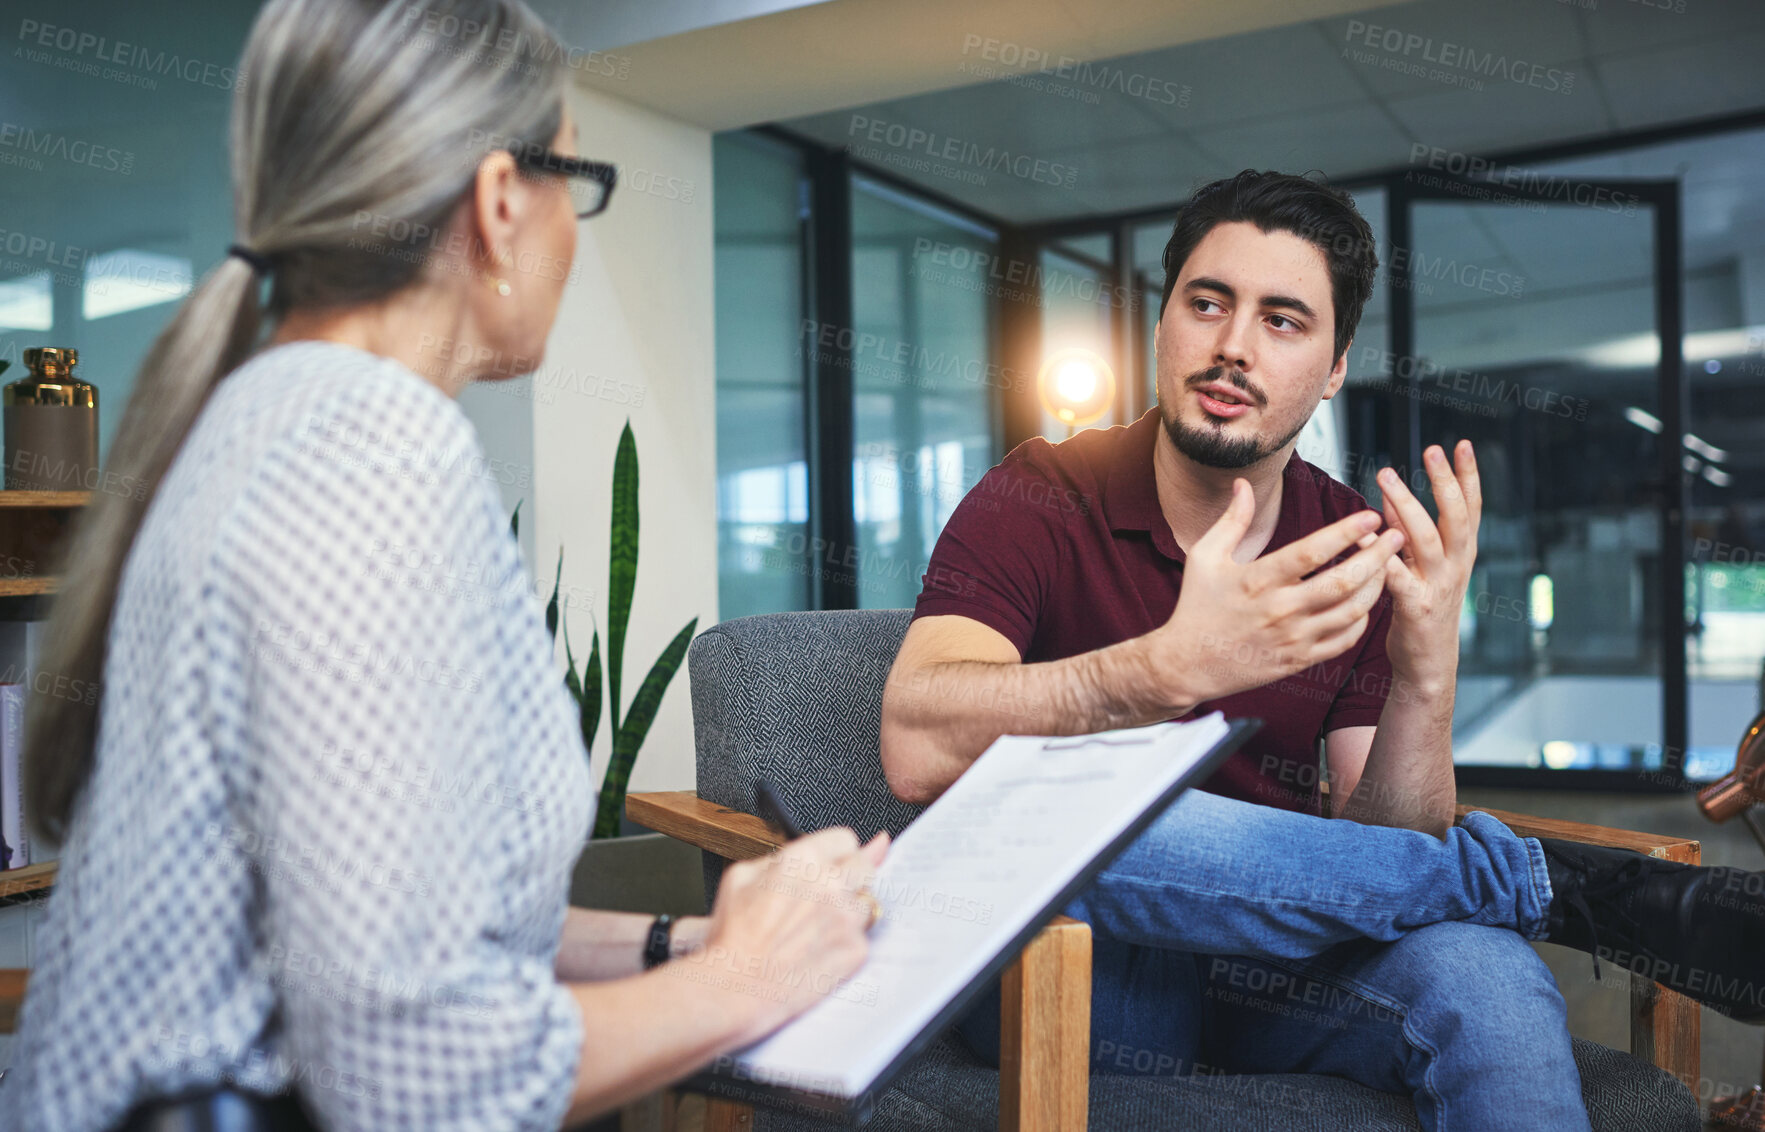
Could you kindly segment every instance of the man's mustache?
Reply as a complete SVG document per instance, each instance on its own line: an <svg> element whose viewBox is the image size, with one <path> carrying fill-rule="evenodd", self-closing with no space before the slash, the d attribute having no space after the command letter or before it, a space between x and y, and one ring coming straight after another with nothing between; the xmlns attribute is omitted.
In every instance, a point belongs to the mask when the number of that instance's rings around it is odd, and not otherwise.
<svg viewBox="0 0 1765 1132"><path fill-rule="evenodd" d="M1236 369L1217 365L1190 375L1185 382L1187 388L1194 389L1223 380L1250 397L1258 407L1266 407L1268 399L1263 390Z"/></svg>

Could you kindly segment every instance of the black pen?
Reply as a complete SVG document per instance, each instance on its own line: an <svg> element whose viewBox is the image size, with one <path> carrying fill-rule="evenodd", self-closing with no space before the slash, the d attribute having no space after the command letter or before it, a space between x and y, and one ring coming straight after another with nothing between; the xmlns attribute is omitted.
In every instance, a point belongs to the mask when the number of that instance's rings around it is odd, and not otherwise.
<svg viewBox="0 0 1765 1132"><path fill-rule="evenodd" d="M781 831L788 840L794 840L805 835L785 804L770 784L764 779L756 778L754 784L756 804L760 817Z"/></svg>

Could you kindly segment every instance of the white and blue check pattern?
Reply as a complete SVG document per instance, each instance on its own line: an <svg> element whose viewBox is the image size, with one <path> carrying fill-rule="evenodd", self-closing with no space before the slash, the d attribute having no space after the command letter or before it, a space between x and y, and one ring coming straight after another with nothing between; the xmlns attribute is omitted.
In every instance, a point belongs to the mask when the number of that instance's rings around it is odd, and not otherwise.
<svg viewBox="0 0 1765 1132"><path fill-rule="evenodd" d="M109 634L96 765L65 846L9 1070L0 1086L0 1130L92 1132L112 1126L138 1101L224 1080L265 1093L293 1087L328 1130L556 1129L577 1075L584 1019L553 971L571 869L587 831L594 796L576 718L473 427L455 402L401 364L334 343L298 342L265 350L221 381L155 497L126 564Z"/></svg>

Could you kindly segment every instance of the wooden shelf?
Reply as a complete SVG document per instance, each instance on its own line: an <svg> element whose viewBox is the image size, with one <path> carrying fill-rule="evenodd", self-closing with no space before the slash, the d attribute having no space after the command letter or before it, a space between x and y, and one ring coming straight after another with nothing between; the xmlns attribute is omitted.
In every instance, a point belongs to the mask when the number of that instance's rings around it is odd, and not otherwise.
<svg viewBox="0 0 1765 1132"><path fill-rule="evenodd" d="M79 510L89 505L93 493L84 491L0 491L0 570L15 576L0 576L0 599L24 599L53 594L59 589L60 578L55 572L17 576L23 570L55 568L56 548L64 543ZM58 862L51 861L0 871L0 907L44 898L55 885ZM41 617L46 610L31 601L2 600L0 616Z"/></svg>
<svg viewBox="0 0 1765 1132"><path fill-rule="evenodd" d="M54 885L57 873L58 861L46 861L0 872L0 906L17 902L41 894L46 894Z"/></svg>
<svg viewBox="0 0 1765 1132"><path fill-rule="evenodd" d="M70 509L88 506L92 493L84 491L12 491L0 490L0 508L44 509L51 510Z"/></svg>
<svg viewBox="0 0 1765 1132"><path fill-rule="evenodd" d="M59 561L81 512L91 501L92 493L83 491L0 491L0 601L4 602L5 617L18 618L21 604L16 600L55 594L59 587ZM41 615L41 609L30 615Z"/></svg>

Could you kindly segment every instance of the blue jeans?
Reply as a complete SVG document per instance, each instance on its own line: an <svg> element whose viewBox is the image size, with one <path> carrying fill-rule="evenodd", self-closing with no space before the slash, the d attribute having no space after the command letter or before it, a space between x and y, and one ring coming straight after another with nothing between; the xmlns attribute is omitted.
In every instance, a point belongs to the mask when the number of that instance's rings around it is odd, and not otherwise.
<svg viewBox="0 0 1765 1132"><path fill-rule="evenodd" d="M1565 1005L1548 970L1525 940L1543 936L1550 891L1542 849L1485 814L1472 814L1442 841L1423 833L1313 817L1189 791L1127 848L1064 912L1093 926L1092 1072L1153 1075L1202 1073L1328 1073L1412 1097L1422 1125L1429 1130L1587 1130L1589 1126L1568 1036ZM996 985L957 1025L975 1054L997 1065L999 1002Z"/></svg>

